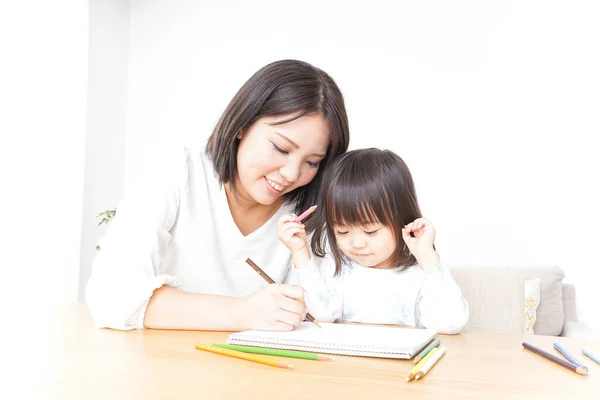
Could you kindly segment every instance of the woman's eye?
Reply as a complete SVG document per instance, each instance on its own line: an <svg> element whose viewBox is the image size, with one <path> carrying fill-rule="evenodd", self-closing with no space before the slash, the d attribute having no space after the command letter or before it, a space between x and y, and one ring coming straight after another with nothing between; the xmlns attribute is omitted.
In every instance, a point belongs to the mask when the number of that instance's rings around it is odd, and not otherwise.
<svg viewBox="0 0 600 400"><path fill-rule="evenodd" d="M320 163L318 162L312 162L308 161L307 163L310 167L314 168L318 168Z"/></svg>
<svg viewBox="0 0 600 400"><path fill-rule="evenodd" d="M372 235L376 234L379 230L380 229L376 229L378 230L368 231L363 232L368 235Z"/></svg>
<svg viewBox="0 0 600 400"><path fill-rule="evenodd" d="M287 154L285 155L289 154L289 152L285 150L274 144L273 145L274 147L276 151L277 151L282 154Z"/></svg>
<svg viewBox="0 0 600 400"><path fill-rule="evenodd" d="M345 235L349 232L347 231L337 231L336 234L339 235Z"/></svg>

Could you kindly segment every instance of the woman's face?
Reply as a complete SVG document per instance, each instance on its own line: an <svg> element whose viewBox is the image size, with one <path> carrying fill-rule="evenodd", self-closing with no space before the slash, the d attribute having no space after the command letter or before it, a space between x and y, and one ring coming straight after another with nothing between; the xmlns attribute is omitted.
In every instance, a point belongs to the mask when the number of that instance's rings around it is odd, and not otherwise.
<svg viewBox="0 0 600 400"><path fill-rule="evenodd" d="M263 117L238 135L240 141L237 157L238 181L236 182L238 190L243 198L264 205L271 205L284 194L309 183L315 176L318 170L320 161L324 158L329 142L329 131L328 124L320 113L316 113L302 117L287 123L274 125L274 123L290 118L290 115Z"/></svg>

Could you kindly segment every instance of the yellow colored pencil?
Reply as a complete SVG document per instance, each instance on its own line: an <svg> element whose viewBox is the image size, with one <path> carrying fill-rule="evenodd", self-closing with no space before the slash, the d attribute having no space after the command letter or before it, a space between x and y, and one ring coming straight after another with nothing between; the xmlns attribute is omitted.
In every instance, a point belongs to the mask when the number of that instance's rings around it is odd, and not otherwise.
<svg viewBox="0 0 600 400"><path fill-rule="evenodd" d="M439 349L436 353L417 373L415 377L416 380L423 378L438 361L446 354L446 347L441 346Z"/></svg>
<svg viewBox="0 0 600 400"><path fill-rule="evenodd" d="M437 347L432 350L416 365L412 368L408 375L405 379L407 382L413 380L415 377L417 373L439 350L439 347Z"/></svg>
<svg viewBox="0 0 600 400"><path fill-rule="evenodd" d="M196 344L195 347L197 349L241 359L255 362L267 365L283 368L292 368L292 365L287 363L281 362L277 360L265 357L258 356L253 354L245 353L227 349L206 345Z"/></svg>

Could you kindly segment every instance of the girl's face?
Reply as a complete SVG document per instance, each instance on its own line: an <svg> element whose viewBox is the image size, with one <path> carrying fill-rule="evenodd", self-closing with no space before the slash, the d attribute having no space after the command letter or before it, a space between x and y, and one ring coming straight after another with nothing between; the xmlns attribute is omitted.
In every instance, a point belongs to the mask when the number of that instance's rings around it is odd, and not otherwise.
<svg viewBox="0 0 600 400"><path fill-rule="evenodd" d="M379 223L359 226L354 226L334 225L334 231L338 247L345 256L365 267L384 269L388 269L398 267L392 264L392 256L396 249L396 240L393 234L392 230Z"/></svg>
<svg viewBox="0 0 600 400"><path fill-rule="evenodd" d="M274 125L273 124L291 117L290 115L281 116L263 117L238 135L240 142L237 155L238 180L236 183L241 196L247 200L264 205L271 205L284 194L309 183L315 176L318 170L320 161L324 158L329 142L329 129L327 123L321 114L311 114L286 123Z"/></svg>

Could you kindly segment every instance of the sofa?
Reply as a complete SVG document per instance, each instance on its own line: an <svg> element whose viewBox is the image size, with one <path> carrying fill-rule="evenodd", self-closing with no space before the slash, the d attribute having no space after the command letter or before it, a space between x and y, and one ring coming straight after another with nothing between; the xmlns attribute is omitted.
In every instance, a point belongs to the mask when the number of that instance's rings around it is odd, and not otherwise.
<svg viewBox="0 0 600 400"><path fill-rule="evenodd" d="M537 335L572 337L591 337L594 333L588 325L578 320L575 301L575 289L572 284L564 283L564 271L559 266L524 266L520 267L482 266L457 266L449 268L470 307L470 317L463 331L481 331L526 333L525 292L525 282L539 278L539 302L535 310L535 321L532 332Z"/></svg>

